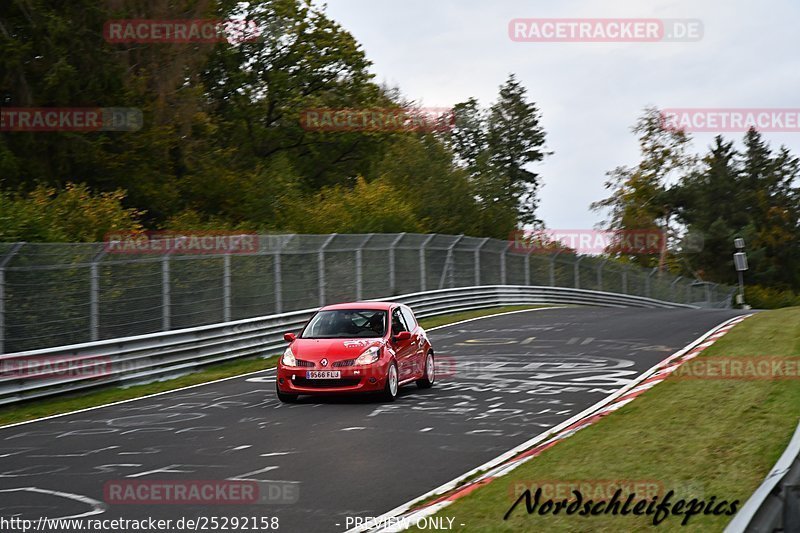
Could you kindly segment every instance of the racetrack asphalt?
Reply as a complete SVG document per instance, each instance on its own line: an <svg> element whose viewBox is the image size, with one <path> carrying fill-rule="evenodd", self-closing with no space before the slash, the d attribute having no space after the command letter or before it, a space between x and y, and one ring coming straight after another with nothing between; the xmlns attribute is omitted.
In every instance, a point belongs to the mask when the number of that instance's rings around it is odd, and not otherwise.
<svg viewBox="0 0 800 533"><path fill-rule="evenodd" d="M375 517L465 473L598 402L721 322L740 313L732 310L635 309L563 307L506 314L443 327L428 333L437 355L438 382L432 389L420 390L413 385L402 388L396 403L382 403L371 398L303 398L293 406L276 401L273 370L92 410L0 429L0 517L33 519L92 515L90 519L171 519L173 532L178 518L245 517L278 517L279 532L342 532L352 526L354 517ZM263 504L108 504L107 483L182 481L256 480L271 491Z"/></svg>

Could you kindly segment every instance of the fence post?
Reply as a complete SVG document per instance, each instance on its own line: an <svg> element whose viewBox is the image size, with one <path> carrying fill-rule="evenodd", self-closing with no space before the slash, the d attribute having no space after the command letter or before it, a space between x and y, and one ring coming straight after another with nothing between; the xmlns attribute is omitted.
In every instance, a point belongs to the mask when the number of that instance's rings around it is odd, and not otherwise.
<svg viewBox="0 0 800 533"><path fill-rule="evenodd" d="M553 254L550 258L550 286L556 287L555 278L555 262L558 255L562 253L562 250L559 250Z"/></svg>
<svg viewBox="0 0 800 533"><path fill-rule="evenodd" d="M506 257L508 249L511 247L512 243L510 241L505 248L500 251L500 267L501 281L501 285L506 285L507 281L507 270L506 265L507 257Z"/></svg>
<svg viewBox="0 0 800 533"><path fill-rule="evenodd" d="M534 249L530 249L526 254L524 258L524 262L525 274L524 281L526 286L531 286L530 277L530 256Z"/></svg>
<svg viewBox="0 0 800 533"><path fill-rule="evenodd" d="M579 289L580 287L580 272L579 267L580 263L583 259L583 256L576 256L576 260L573 266L574 274L574 288Z"/></svg>
<svg viewBox="0 0 800 533"><path fill-rule="evenodd" d="M447 254L441 276L439 285L438 289L443 289L444 285L448 272L451 274L450 279L450 287L452 288L454 284L452 275L453 267L453 250L456 245L462 240L464 236L460 235L447 249Z"/></svg>
<svg viewBox="0 0 800 533"><path fill-rule="evenodd" d="M356 301L362 301L363 283L363 272L362 268L363 260L363 248L375 234L371 233L360 243L355 251L356 289L356 293L355 297Z"/></svg>
<svg viewBox="0 0 800 533"><path fill-rule="evenodd" d="M99 301L100 297L99 274L99 268L98 264L106 254L106 250L102 248L93 258L90 267L90 340L95 341L99 340Z"/></svg>
<svg viewBox="0 0 800 533"><path fill-rule="evenodd" d="M481 280L480 269L481 271L480 262L480 252L483 247L491 238L484 238L478 246L474 251L474 282L475 286L479 286L481 284Z"/></svg>
<svg viewBox="0 0 800 533"><path fill-rule="evenodd" d="M389 249L389 275L390 295L396 295L396 251L395 253L396 246L407 233L403 232L398 235L392 242Z"/></svg>
<svg viewBox="0 0 800 533"><path fill-rule="evenodd" d="M603 275L605 266L608 262L608 258L605 258L597 267L597 280L598 290L603 291Z"/></svg>
<svg viewBox="0 0 800 533"><path fill-rule="evenodd" d="M431 234L422 244L420 248L419 264L420 272L420 291L422 292L426 291L426 272L425 253L425 249L427 245L437 234Z"/></svg>
<svg viewBox="0 0 800 533"><path fill-rule="evenodd" d="M8 264L16 253L24 246L25 242L21 242L14 244L4 257L0 258L0 354L4 353L5 337L6 333L5 328L5 270Z"/></svg>
<svg viewBox="0 0 800 533"><path fill-rule="evenodd" d="M624 294L628 294L628 265L623 265L622 270L622 293Z"/></svg>
<svg viewBox="0 0 800 533"><path fill-rule="evenodd" d="M652 276L658 271L657 267L654 267L647 276L646 279L646 295L648 298L652 297L652 293L651 282Z"/></svg>
<svg viewBox="0 0 800 533"><path fill-rule="evenodd" d="M226 253L223 257L223 322L229 322L231 319L231 258L229 253Z"/></svg>
<svg viewBox="0 0 800 533"><path fill-rule="evenodd" d="M678 276L671 282L670 287L670 295L671 301L675 302L677 301L675 295L675 284L681 280L683 276Z"/></svg>
<svg viewBox="0 0 800 533"><path fill-rule="evenodd" d="M170 277L170 267L169 260L171 251L169 251L161 258L162 266L162 331L167 331L171 329L171 324Z"/></svg>
<svg viewBox="0 0 800 533"><path fill-rule="evenodd" d="M319 306L321 307L325 306L325 302L326 300L325 295L326 289L324 256L325 258L325 249L336 236L338 234L334 233L329 235L318 251L318 280Z"/></svg>

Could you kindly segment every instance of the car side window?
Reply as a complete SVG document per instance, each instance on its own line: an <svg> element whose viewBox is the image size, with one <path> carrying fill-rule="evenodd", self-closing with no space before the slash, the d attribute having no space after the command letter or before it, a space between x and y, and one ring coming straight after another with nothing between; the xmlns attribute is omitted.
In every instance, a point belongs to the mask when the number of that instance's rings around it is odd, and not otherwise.
<svg viewBox="0 0 800 533"><path fill-rule="evenodd" d="M407 325L408 331L412 331L416 327L417 323L413 314L409 308L403 307L401 309L405 324Z"/></svg>
<svg viewBox="0 0 800 533"><path fill-rule="evenodd" d="M392 330L393 336L403 331L409 331L409 330L403 318L400 308L398 306L392 313Z"/></svg>

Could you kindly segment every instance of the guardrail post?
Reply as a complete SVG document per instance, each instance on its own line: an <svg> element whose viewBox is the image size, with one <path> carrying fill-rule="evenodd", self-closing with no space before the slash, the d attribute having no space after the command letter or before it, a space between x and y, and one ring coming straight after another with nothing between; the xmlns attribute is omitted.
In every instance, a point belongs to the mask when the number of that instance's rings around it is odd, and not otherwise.
<svg viewBox="0 0 800 533"><path fill-rule="evenodd" d="M167 252L162 258L162 331L167 331L171 329L171 303L170 280L170 263L169 265L170 252Z"/></svg>
<svg viewBox="0 0 800 533"><path fill-rule="evenodd" d="M419 264L420 272L420 291L426 291L426 270L425 253L425 249L428 243L434 238L436 234L431 234L422 244L420 248Z"/></svg>
<svg viewBox="0 0 800 533"><path fill-rule="evenodd" d="M25 242L21 242L19 243L15 243L7 253L0 260L0 354L4 353L5 335L5 281L5 270L8 264L16 253L24 246Z"/></svg>
<svg viewBox="0 0 800 533"><path fill-rule="evenodd" d="M583 259L583 256L576 256L576 260L573 266L574 276L574 288L579 289L580 287L580 271L579 267L580 263Z"/></svg>
<svg viewBox="0 0 800 533"><path fill-rule="evenodd" d="M319 306L321 307L325 306L326 299L325 296L326 290L324 257L325 249L336 236L338 234L332 233L325 241L318 252L318 280Z"/></svg>
<svg viewBox="0 0 800 533"><path fill-rule="evenodd" d="M231 259L230 254L226 253L223 257L223 322L229 322L231 319Z"/></svg>
<svg viewBox="0 0 800 533"><path fill-rule="evenodd" d="M481 250L486 243L491 239L485 237L475 250L474 253L474 284L478 287L481 283L481 277L480 273L481 269L480 264L480 254Z"/></svg>
<svg viewBox="0 0 800 533"><path fill-rule="evenodd" d="M403 232L394 239L390 245L389 252L389 276L390 294L395 296L396 290L396 251L395 253L396 246L407 233Z"/></svg>
<svg viewBox="0 0 800 533"><path fill-rule="evenodd" d="M103 249L95 255L90 266L90 340L95 341L99 340L99 301L100 297L99 274L99 263L106 254L106 250Z"/></svg>

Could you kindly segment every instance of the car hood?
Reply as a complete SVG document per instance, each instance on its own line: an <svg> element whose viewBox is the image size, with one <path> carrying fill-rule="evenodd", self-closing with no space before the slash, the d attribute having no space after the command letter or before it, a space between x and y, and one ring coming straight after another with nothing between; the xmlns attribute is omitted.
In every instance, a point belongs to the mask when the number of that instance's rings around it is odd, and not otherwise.
<svg viewBox="0 0 800 533"><path fill-rule="evenodd" d="M355 339L338 338L332 339L306 339L298 338L291 345L292 351L297 359L316 362L325 357L332 362L357 358L361 354L368 348L374 346L383 346L385 341L381 338Z"/></svg>

